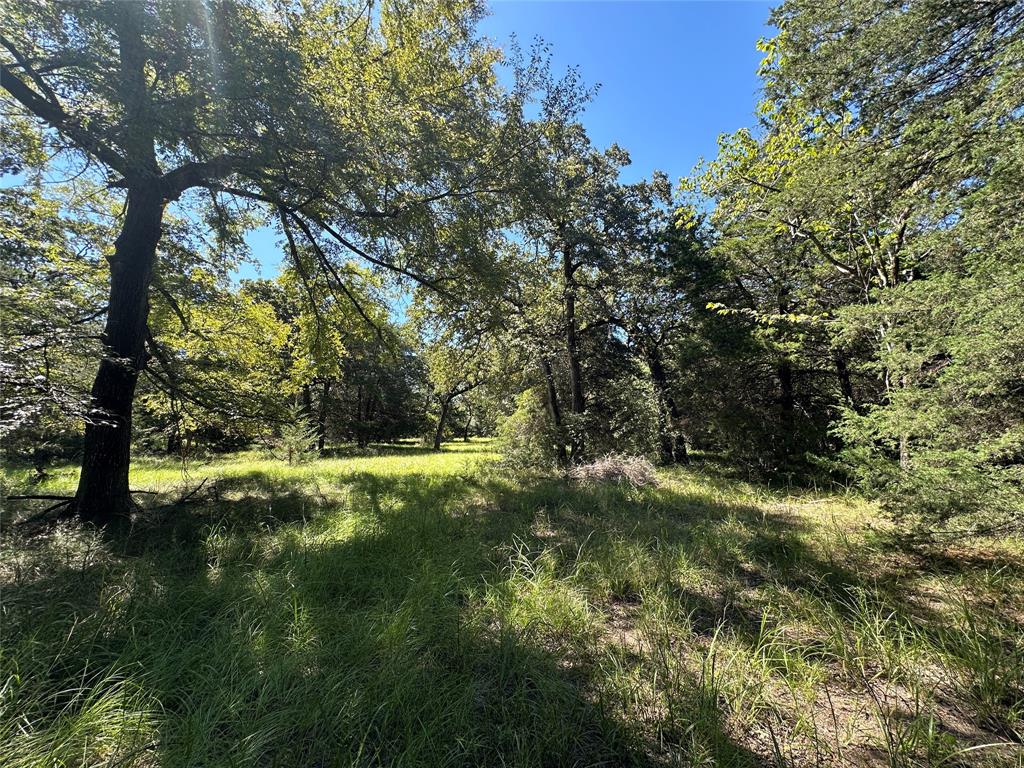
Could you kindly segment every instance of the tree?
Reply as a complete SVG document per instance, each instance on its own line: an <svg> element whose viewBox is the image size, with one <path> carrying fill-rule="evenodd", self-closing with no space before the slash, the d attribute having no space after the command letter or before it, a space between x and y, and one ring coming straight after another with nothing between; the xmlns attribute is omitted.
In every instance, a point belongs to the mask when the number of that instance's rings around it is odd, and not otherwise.
<svg viewBox="0 0 1024 768"><path fill-rule="evenodd" d="M421 336L427 336L424 354L428 372L428 378L438 410L433 437L433 450L440 450L451 409L456 400L484 385L491 379L501 375L501 354L495 342L495 330L490 328L462 327L455 323L429 322L431 315L423 313L422 306L418 316Z"/></svg>
<svg viewBox="0 0 1024 768"><path fill-rule="evenodd" d="M374 441L392 442L399 439L421 436L427 428L429 401L426 366L419 352L419 343L407 324L399 325L389 324L381 336L350 345L338 382L332 387L327 427L335 437L345 441L353 441L362 448Z"/></svg>
<svg viewBox="0 0 1024 768"><path fill-rule="evenodd" d="M690 289L697 286L685 282L683 278L688 262L702 254L705 248L697 228L676 226L665 210L650 205L647 226L616 268L609 305L614 308L613 320L626 333L633 350L645 363L658 400L658 437L660 458L663 464L688 463L686 417L683 412L678 386L679 342L695 330L694 309Z"/></svg>
<svg viewBox="0 0 1024 768"><path fill-rule="evenodd" d="M588 406L584 352L594 335L608 331L612 319L608 312L607 284L618 262L628 258L628 249L642 239L646 220L659 193L667 196L667 183L625 185L618 183L619 170L630 162L628 154L616 145L603 152L594 149L581 125L546 123L542 141L519 182L522 198L518 228L534 259L546 269L554 290L519 292L519 313L533 328L533 337L558 336L567 374L568 410L564 418L554 379L555 357L549 344L540 354L549 411L568 446L567 461L579 461L587 454Z"/></svg>
<svg viewBox="0 0 1024 768"><path fill-rule="evenodd" d="M763 68L767 95L774 102L799 98L823 114L854 114L862 124L885 129L876 136L882 141L898 136L924 117L953 116L963 108L971 111L984 103L989 86L1012 73L1024 31L1024 7L1014 0L994 0L982 3L949 3L938 0L857 0L840 4L822 4L809 0L787 0L772 11L771 21L782 33L764 46L769 56ZM951 149L952 133L931 136ZM914 136L920 145L924 136Z"/></svg>
<svg viewBox="0 0 1024 768"><path fill-rule="evenodd" d="M317 438L316 428L309 421L304 409L299 405L294 405L287 410L287 415L279 430L279 444L285 455L288 465L302 461L305 454L315 445Z"/></svg>
<svg viewBox="0 0 1024 768"><path fill-rule="evenodd" d="M137 414L141 419L136 439L148 428L164 438L165 449L187 460L193 440L205 436L207 442L219 447L238 446L266 434L267 427L284 419L281 396L286 376L282 358L288 339L288 326L276 316L274 303L247 285L236 286L196 262L195 254L181 253L173 263L166 251L169 237L161 245L160 264L170 267L158 271L147 327L146 349L149 356L140 385Z"/></svg>
<svg viewBox="0 0 1024 768"><path fill-rule="evenodd" d="M86 203L90 195L67 187L45 196L40 185L32 183L17 189L0 189L0 359L0 396L0 433L7 451L19 448L40 457L48 451L47 442L80 430L79 423L88 416L88 390L82 386L91 355L97 354L100 320L105 310L103 288L106 276L99 250L107 231L103 221Z"/></svg>
<svg viewBox="0 0 1024 768"><path fill-rule="evenodd" d="M269 206L283 227L297 229L326 267L337 253L353 254L376 266L434 286L456 256L445 249L444 213L489 190L499 170L519 149L516 131L494 132L494 116L518 111L522 102L505 97L491 73L497 54L472 38L472 26L481 9L471 1L387 2L380 8L323 0L305 5L300 13L254 0L183 2L59 2L8 6L0 23L2 88L22 111L16 119L20 131L25 113L39 121L45 141L71 161L77 156L125 196L124 214L112 249L103 356L91 391L93 416L86 428L82 469L74 506L82 519L102 523L127 516L132 506L128 485L132 407L138 376L146 363L145 341L150 289L166 210L172 205L199 206L206 191L210 226L220 226L238 201Z"/></svg>
<svg viewBox="0 0 1024 768"><path fill-rule="evenodd" d="M879 491L891 510L931 526L964 514L972 528L1019 524L1024 451L1021 435L1024 413L1019 387L1022 355L1020 328L1022 253L1021 200L1024 97L1024 7L1014 2L948 4L921 0L912 3L868 2L856 5L846 17L798 2L786 3L776 12L786 25L769 73L779 94L802 92L809 108L826 118L846 109L861 136L860 153L891 158L881 182L917 199L906 217L901 281L875 285L870 304L846 308L839 317L843 335L854 339L879 326L888 331L873 363L886 379L886 396L869 408L847 411L839 430L848 445L844 464L870 489ZM825 55L826 67L810 65L811 50ZM872 71L865 71L855 62L872 60Z"/></svg>
<svg viewBox="0 0 1024 768"><path fill-rule="evenodd" d="M796 413L811 416L816 433L831 427L829 442L817 441L820 456L841 448L842 467L880 494L893 511L935 523L959 514L982 512L991 523L1019 515L1022 464L1019 338L1020 281L1022 116L1024 112L1024 9L1016 2L969 3L875 0L830 4L788 0L772 14L781 34L763 44L765 93L760 130L730 136L702 179L703 190L714 199L714 253L734 275L739 293L714 307L726 318L747 318L774 347L798 396Z"/></svg>
<svg viewBox="0 0 1024 768"><path fill-rule="evenodd" d="M851 303L868 301L873 279L898 280L902 240L887 236L892 230L882 203L892 199L886 189L858 197L844 194L841 183L866 166L843 154L852 140L842 124L837 128L808 117L792 104L783 109L767 103L762 105L760 133L743 130L720 139L720 155L689 183L713 201L711 255L719 264L726 302L708 300L708 307L745 325L751 344L745 373L753 376L754 391L771 393L765 401L750 398L755 410L748 415L763 426L752 433L748 451L766 471L799 467L808 451L829 453L828 429L840 406L839 390L852 391L848 350L833 345L832 324L836 310Z"/></svg>

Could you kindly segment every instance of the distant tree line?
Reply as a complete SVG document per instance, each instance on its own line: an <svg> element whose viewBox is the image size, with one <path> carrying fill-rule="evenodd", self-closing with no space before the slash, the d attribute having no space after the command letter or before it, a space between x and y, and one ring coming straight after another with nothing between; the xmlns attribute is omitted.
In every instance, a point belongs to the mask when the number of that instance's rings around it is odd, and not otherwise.
<svg viewBox="0 0 1024 768"><path fill-rule="evenodd" d="M45 460L48 451L81 454L83 477L68 510L99 524L126 518L132 509L128 475L130 448L177 454L279 442L290 433L310 452L416 436L437 449L446 439L496 433L507 462L526 468L566 467L613 452L650 455L669 465L712 453L751 476L855 482L910 524L956 523L972 530L1016 525L1024 504L1024 341L1020 309L1024 304L1024 9L1020 3L869 0L833 4L788 0L771 13L779 35L765 42L757 126L720 138L720 153L674 187L662 173L632 185L619 180L628 152L594 147L577 117L590 95L575 72L553 77L543 47L501 54L474 33L482 6L472 2L387 2L377 7L323 0L295 8L254 0L186 2L24 4L0 21L6 101L0 167L21 182L0 192L4 340L3 423L6 452ZM273 227L286 261L274 280L235 281L234 271L247 254L244 235L256 227Z"/></svg>

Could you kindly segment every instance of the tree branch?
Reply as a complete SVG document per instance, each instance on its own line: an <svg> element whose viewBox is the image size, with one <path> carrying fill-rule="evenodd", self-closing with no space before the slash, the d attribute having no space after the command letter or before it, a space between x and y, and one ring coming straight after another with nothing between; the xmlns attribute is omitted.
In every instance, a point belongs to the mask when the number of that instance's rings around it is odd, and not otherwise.
<svg viewBox="0 0 1024 768"><path fill-rule="evenodd" d="M198 185L217 191L268 204L283 209L294 218L299 215L306 217L348 250L365 260L379 267L401 274L447 298L455 298L432 280L393 263L376 258L346 238L319 215L302 210L302 206L293 206L268 195L243 189L208 182Z"/></svg>
<svg viewBox="0 0 1024 768"><path fill-rule="evenodd" d="M10 94L13 98L34 115L70 139L80 148L126 177L132 176L131 164L112 148L100 141L98 137L83 127L56 102L52 101L36 92L14 73L13 68L7 64L0 64L0 86ZM23 58L6 38L0 37L3 45L17 58ZM33 70L27 69L28 74L32 78Z"/></svg>

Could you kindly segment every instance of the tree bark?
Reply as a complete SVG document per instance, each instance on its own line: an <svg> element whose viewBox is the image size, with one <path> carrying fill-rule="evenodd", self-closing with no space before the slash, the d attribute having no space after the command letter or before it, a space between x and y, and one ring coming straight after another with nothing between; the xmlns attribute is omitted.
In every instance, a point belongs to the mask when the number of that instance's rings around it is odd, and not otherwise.
<svg viewBox="0 0 1024 768"><path fill-rule="evenodd" d="M108 310L104 334L106 354L101 361L91 392L93 418L85 430L82 468L74 504L80 519L102 525L128 518L133 507L129 491L129 471L133 398L139 373L145 365L145 336L148 313L148 290L155 262L165 202L158 183L128 189L126 216L109 260L111 276Z"/></svg>
<svg viewBox="0 0 1024 768"><path fill-rule="evenodd" d="M689 460L684 436L679 434L677 430L681 415L671 390L660 352L656 346L651 345L646 348L648 364L659 401L659 440L662 463L670 464L675 463L688 464Z"/></svg>
<svg viewBox="0 0 1024 768"><path fill-rule="evenodd" d="M556 452L559 466L566 466L568 462L568 456L566 450L563 421L553 374L550 363L545 357L541 362L546 384L546 402L549 414L555 427L558 442Z"/></svg>
<svg viewBox="0 0 1024 768"><path fill-rule="evenodd" d="M434 436L433 447L434 451L439 451L441 448L444 426L446 421L452 397L447 395L441 399L441 410Z"/></svg>
<svg viewBox="0 0 1024 768"><path fill-rule="evenodd" d="M129 474L133 400L138 376L146 362L145 343L148 312L148 291L154 268L166 196L155 150L155 129L151 115L146 76L146 56L142 33L145 24L142 6L126 4L115 25L120 59L117 87L125 109L133 118L121 142L126 152L127 188L125 217L110 261L110 292L103 340L105 349L91 392L91 419L85 430L81 474L73 505L82 520L102 525L128 519L134 505L129 494Z"/></svg>
<svg viewBox="0 0 1024 768"><path fill-rule="evenodd" d="M566 347L567 351L570 391L570 412L576 417L581 417L585 410L585 401L578 345L575 301L576 297L575 271L571 247L564 243L562 264L563 268L565 312L566 318ZM571 426L570 443L570 460L575 461L581 457L584 451L584 439L580 429L582 425L577 418Z"/></svg>

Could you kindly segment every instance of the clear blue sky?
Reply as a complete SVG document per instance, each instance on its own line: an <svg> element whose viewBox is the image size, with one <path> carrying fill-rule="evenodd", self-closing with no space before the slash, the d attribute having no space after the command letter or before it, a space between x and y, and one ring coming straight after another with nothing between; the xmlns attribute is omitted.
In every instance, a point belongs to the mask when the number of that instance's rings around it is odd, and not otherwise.
<svg viewBox="0 0 1024 768"><path fill-rule="evenodd" d="M756 39L774 34L765 23L771 6L766 2L669 1L649 2L622 0L617 2L533 0L492 0L490 16L481 23L481 32L503 47L514 32L524 47L537 35L551 44L556 73L568 66L578 66L585 84L601 86L582 118L596 147L617 143L629 151L634 164L623 174L626 182L648 177L654 169L666 171L673 180L688 173L700 155L714 157L718 135L752 124L759 82L755 72L763 55L755 49Z"/></svg>
<svg viewBox="0 0 1024 768"><path fill-rule="evenodd" d="M492 0L491 13L481 24L480 32L505 47L514 33L524 48L537 36L551 45L555 72L577 65L586 85L601 84L598 93L582 117L595 145L602 148L616 142L630 152L633 164L622 173L624 182L649 177L654 170L664 170L673 181L688 173L699 158L715 156L717 136L753 124L759 82L755 72L762 55L755 49L757 39L774 33L766 24L769 2L664 1L660 2L618 1ZM282 254L271 231L261 231L248 238L265 277L275 275ZM255 277L257 269L246 266L240 276Z"/></svg>

